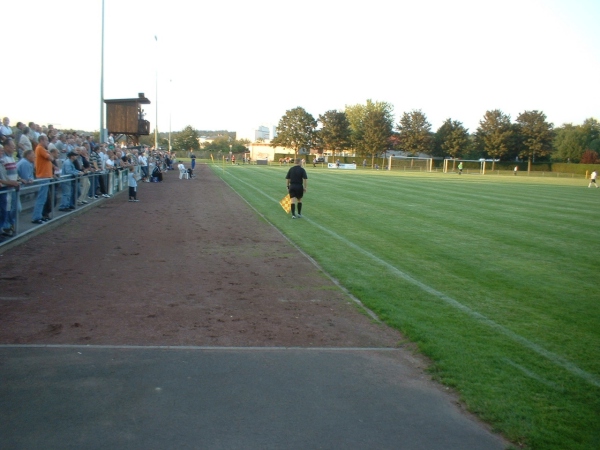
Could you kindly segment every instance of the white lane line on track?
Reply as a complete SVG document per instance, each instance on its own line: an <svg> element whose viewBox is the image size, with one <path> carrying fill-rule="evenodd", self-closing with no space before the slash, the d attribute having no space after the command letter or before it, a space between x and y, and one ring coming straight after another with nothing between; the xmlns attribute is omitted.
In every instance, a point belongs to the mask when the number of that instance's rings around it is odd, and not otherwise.
<svg viewBox="0 0 600 450"><path fill-rule="evenodd" d="M600 379L595 375L585 371L563 357L546 349L539 345L521 336L509 329L497 323L478 312L474 310L443 293L421 282L375 255L362 248L332 231L320 225L313 220L304 217L302 220L308 222L323 232L338 240L382 266L386 268L393 274L441 300L493 329L534 352L542 356L558 366L577 376L595 386L600 388ZM279 200L270 196L258 188L235 176L230 173L227 174L232 177L268 198L279 205Z"/></svg>

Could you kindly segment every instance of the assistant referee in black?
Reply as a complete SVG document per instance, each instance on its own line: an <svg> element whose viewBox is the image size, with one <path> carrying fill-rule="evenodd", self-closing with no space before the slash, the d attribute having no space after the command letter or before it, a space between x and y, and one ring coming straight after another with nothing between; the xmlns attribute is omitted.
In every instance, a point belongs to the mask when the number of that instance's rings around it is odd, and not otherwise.
<svg viewBox="0 0 600 450"><path fill-rule="evenodd" d="M307 190L307 172L302 166L302 159L296 158L294 166L290 168L286 176L288 192L292 201L291 207L292 219L301 218L302 216L302 199L304 194ZM298 214L296 216L296 203L297 205L297 210Z"/></svg>

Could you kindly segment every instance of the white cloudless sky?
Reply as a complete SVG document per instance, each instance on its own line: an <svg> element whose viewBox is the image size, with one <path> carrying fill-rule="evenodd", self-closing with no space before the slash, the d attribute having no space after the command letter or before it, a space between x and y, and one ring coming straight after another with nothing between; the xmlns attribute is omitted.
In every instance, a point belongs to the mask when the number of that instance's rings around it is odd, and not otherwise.
<svg viewBox="0 0 600 450"><path fill-rule="evenodd" d="M566 123L580 124L588 117L600 118L600 0L419 0L372 0L361 2L342 0L223 0L205 3L187 0L105 0L104 77L104 99L133 98L141 91L153 102L144 108L154 130L158 103L158 131L177 131L190 124L196 129L247 132L261 125L276 125L287 110L301 106L316 118L324 112L371 100L389 102L394 108L396 123L404 112L421 109L435 130L448 118L460 121L473 132L487 110L500 109L514 119L525 110L542 110L556 127ZM92 131L100 128L101 32L102 0L31 0L25 3L3 2L0 35L4 53L14 64L3 69L1 77L0 116L9 116L13 125L19 120Z"/></svg>

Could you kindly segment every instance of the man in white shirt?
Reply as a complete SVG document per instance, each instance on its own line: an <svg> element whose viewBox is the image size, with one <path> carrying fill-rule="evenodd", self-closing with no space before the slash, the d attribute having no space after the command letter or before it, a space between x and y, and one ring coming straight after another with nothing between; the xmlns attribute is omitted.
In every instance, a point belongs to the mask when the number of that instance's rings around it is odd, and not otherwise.
<svg viewBox="0 0 600 450"><path fill-rule="evenodd" d="M597 188L598 188L598 185L596 183L597 175L597 171L595 170L591 173L590 182L587 188L591 188L592 184L593 185Z"/></svg>
<svg viewBox="0 0 600 450"><path fill-rule="evenodd" d="M147 158L144 153L141 149L139 153L138 159L142 173L142 181L145 182L149 182L148 177L149 176L148 171L148 162Z"/></svg>

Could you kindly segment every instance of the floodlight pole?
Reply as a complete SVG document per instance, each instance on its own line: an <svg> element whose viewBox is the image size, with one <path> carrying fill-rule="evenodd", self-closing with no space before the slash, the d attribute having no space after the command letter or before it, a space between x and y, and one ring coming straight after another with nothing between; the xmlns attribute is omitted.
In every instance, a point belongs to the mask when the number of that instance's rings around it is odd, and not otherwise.
<svg viewBox="0 0 600 450"><path fill-rule="evenodd" d="M156 104L155 111L155 143L154 147L156 152L158 149L158 93L158 42L157 37L155 34L156 48L156 55L155 62L156 66L155 71L155 99Z"/></svg>
<svg viewBox="0 0 600 450"><path fill-rule="evenodd" d="M102 0L102 7L101 30L101 67L100 90L100 121L99 142L103 144L104 126L104 28L105 28L104 24L105 14L104 15L105 7L104 9L105 4L104 0Z"/></svg>
<svg viewBox="0 0 600 450"><path fill-rule="evenodd" d="M170 78L169 82L170 82L169 86L170 94L170 99L169 104L170 108L169 115L169 143L168 141L169 147L169 152L170 154L172 150L171 145L171 129L172 109L172 81Z"/></svg>

